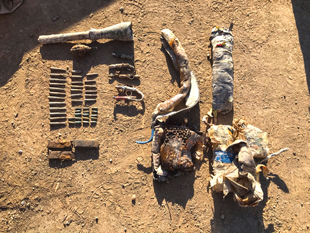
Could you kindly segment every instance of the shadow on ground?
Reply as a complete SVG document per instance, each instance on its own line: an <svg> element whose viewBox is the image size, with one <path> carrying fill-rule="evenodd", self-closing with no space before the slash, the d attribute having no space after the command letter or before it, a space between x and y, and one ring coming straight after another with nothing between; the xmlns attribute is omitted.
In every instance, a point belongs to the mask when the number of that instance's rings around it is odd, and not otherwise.
<svg viewBox="0 0 310 233"><path fill-rule="evenodd" d="M293 11L295 18L296 25L298 30L300 46L303 54L303 55L306 77L308 88L309 93L310 91L310 35L309 31L310 19L310 1L306 0L292 0Z"/></svg>
<svg viewBox="0 0 310 233"><path fill-rule="evenodd" d="M0 47L0 62L2 69L0 69L0 87L6 84L7 82L18 69L24 54L38 45L37 38L41 35L55 34L60 32L71 25L76 23L92 13L111 4L114 0L82 1L84 0L70 1L63 1L57 0L53 1L45 0L25 0L23 4L14 12L10 14L1 15L0 20L0 38L1 42ZM89 28L98 28L98 25L89 25Z"/></svg>

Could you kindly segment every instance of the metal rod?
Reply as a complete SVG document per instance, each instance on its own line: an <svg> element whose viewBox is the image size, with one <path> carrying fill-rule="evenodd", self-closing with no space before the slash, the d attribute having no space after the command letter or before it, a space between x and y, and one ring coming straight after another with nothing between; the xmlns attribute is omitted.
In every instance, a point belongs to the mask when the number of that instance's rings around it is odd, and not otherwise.
<svg viewBox="0 0 310 233"><path fill-rule="evenodd" d="M50 86L56 86L65 88L65 87L64 83L49 83Z"/></svg>
<svg viewBox="0 0 310 233"><path fill-rule="evenodd" d="M66 79L62 79L50 78L49 81L52 82L66 82Z"/></svg>
<svg viewBox="0 0 310 233"><path fill-rule="evenodd" d="M53 120L65 120L68 118L64 117L51 117L48 119Z"/></svg>
<svg viewBox="0 0 310 233"><path fill-rule="evenodd" d="M49 105L66 105L66 103L64 102L49 102Z"/></svg>
<svg viewBox="0 0 310 233"><path fill-rule="evenodd" d="M50 107L49 109L50 111L55 110L61 111L65 110L66 112L66 108L62 107Z"/></svg>
<svg viewBox="0 0 310 233"><path fill-rule="evenodd" d="M74 85L83 85L83 82L81 81L76 82L72 81L71 84Z"/></svg>
<svg viewBox="0 0 310 233"><path fill-rule="evenodd" d="M71 78L83 78L83 76L79 75L72 75Z"/></svg>
<svg viewBox="0 0 310 233"><path fill-rule="evenodd" d="M48 98L54 100L54 99L61 100L65 100L65 98L64 97L54 96L48 96Z"/></svg>
<svg viewBox="0 0 310 233"><path fill-rule="evenodd" d="M55 67L50 67L51 70L61 72L66 72L66 69Z"/></svg>
<svg viewBox="0 0 310 233"><path fill-rule="evenodd" d="M67 125L67 123L65 122L51 122L48 124L53 125Z"/></svg>
<svg viewBox="0 0 310 233"><path fill-rule="evenodd" d="M87 73L86 75L87 77L94 76L98 76L98 73Z"/></svg>
<svg viewBox="0 0 310 233"><path fill-rule="evenodd" d="M66 94L66 93L52 92L48 93L51 95L58 95L65 96Z"/></svg>
<svg viewBox="0 0 310 233"><path fill-rule="evenodd" d="M72 85L71 87L72 88L75 89L73 88L78 89L83 89L83 87L81 86ZM71 89L71 90L72 90L73 89Z"/></svg>
<svg viewBox="0 0 310 233"><path fill-rule="evenodd" d="M56 91L63 92L66 90L64 88L50 87L49 90L52 91Z"/></svg>
<svg viewBox="0 0 310 233"><path fill-rule="evenodd" d="M65 78L66 78L66 73L51 73L50 76L52 77Z"/></svg>

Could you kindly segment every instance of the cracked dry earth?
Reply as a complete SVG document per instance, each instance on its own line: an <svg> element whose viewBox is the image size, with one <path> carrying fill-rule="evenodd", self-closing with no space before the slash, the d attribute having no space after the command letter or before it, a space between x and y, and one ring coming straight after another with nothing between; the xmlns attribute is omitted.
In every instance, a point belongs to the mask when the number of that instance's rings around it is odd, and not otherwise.
<svg viewBox="0 0 310 233"><path fill-rule="evenodd" d="M310 232L310 193L309 126L310 40L309 34L310 16L310 2L301 0L223 0L219 1L203 0L141 1L137 0L105 1L68 1L27 0L12 14L0 15L0 228L0 232L220 232ZM214 193L207 188L210 175L210 148L206 151L203 163L192 173L161 183L153 182L151 167L151 144L137 145L134 140L147 140L151 134L150 125L151 115L157 104L179 93L178 78L168 57L163 50L160 39L160 31L165 28L172 30L182 43L198 81L201 96L199 104L189 114L178 115L179 121L185 117L201 131L206 131L201 119L211 108L211 65L206 55L210 52L209 34L214 26L228 26L232 25L234 38L234 112L219 121L225 124L233 118L241 118L268 133L270 153L288 146L290 150L270 159L268 165L271 172L268 179L261 177L265 198L257 207L241 209L229 194L223 201L221 193ZM74 127L50 128L48 98L50 66L83 70L83 75L90 71L100 74L97 78L98 98L94 106L99 108L98 124L94 127ZM96 48L90 55L80 59L73 58L70 53L71 43L40 46L37 41L39 35L84 31L94 28L103 28L124 21L133 21L134 43L100 40L89 45ZM97 139L100 143L99 151L86 150L77 155L76 161L49 161L47 157L47 142L58 138L70 141L74 139ZM109 78L108 65L124 61L111 56L111 52L134 53L134 65L141 80L131 81ZM117 83L134 85L146 95L143 103L118 101L111 99L118 92L115 88ZM67 96L67 114L72 115L74 110ZM135 194L135 204L131 201Z"/></svg>

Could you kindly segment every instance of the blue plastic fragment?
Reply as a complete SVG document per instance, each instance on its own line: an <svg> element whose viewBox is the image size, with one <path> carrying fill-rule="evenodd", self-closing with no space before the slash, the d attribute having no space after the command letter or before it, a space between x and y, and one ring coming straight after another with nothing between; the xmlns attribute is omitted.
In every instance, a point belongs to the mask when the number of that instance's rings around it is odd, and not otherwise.
<svg viewBox="0 0 310 233"><path fill-rule="evenodd" d="M235 155L231 152L217 150L213 152L215 153L215 159L213 160L225 163L233 163L231 162L235 159Z"/></svg>
<svg viewBox="0 0 310 233"><path fill-rule="evenodd" d="M152 141L154 134L154 129L152 129L152 131L151 138L149 140L145 141L136 141L136 143L141 144L146 144Z"/></svg>

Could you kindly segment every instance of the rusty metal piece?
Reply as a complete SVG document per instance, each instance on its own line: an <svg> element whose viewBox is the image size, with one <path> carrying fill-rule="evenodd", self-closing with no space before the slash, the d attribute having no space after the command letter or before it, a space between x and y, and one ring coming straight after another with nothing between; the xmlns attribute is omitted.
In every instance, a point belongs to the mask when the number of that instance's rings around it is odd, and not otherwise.
<svg viewBox="0 0 310 233"><path fill-rule="evenodd" d="M57 149L72 148L72 142L63 140L64 141L58 140L60 141L52 141L48 140L48 143L47 148L50 149Z"/></svg>
<svg viewBox="0 0 310 233"><path fill-rule="evenodd" d="M73 56L78 57L83 57L90 53L91 49L92 48L86 45L80 44L76 44L78 45L74 45L70 50L70 52Z"/></svg>
<svg viewBox="0 0 310 233"><path fill-rule="evenodd" d="M128 63L118 63L120 64L115 64L109 65L109 69L124 69L132 71L134 70L134 66L133 66Z"/></svg>
<svg viewBox="0 0 310 233"><path fill-rule="evenodd" d="M73 144L75 148L99 148L99 142L96 140L79 140L75 139L74 141L73 139Z"/></svg>
<svg viewBox="0 0 310 233"><path fill-rule="evenodd" d="M64 72L66 72L66 69L55 67L50 67L51 71Z"/></svg>
<svg viewBox="0 0 310 233"><path fill-rule="evenodd" d="M67 160L71 160L75 159L75 154L71 151L57 151L49 150L48 159L54 159Z"/></svg>

